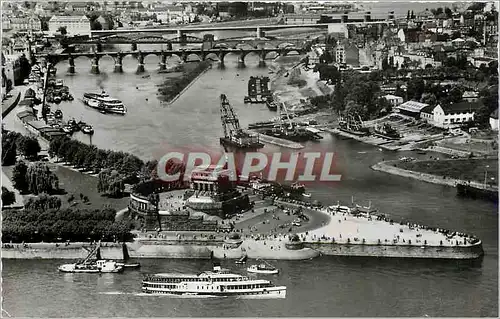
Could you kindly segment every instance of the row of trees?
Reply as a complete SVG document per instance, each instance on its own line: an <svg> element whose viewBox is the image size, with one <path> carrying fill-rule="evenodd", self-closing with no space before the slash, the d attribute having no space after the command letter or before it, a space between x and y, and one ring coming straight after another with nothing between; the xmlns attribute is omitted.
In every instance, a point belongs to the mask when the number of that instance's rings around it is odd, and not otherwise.
<svg viewBox="0 0 500 319"><path fill-rule="evenodd" d="M18 153L22 155L27 159L36 159L41 149L40 145L38 141L35 137L28 136L24 136L19 133L11 131L4 131L2 135L2 165L7 166L14 165L16 162L16 158Z"/></svg>
<svg viewBox="0 0 500 319"><path fill-rule="evenodd" d="M38 209L44 205L34 205L38 208L27 208L23 210L17 210L5 211L3 214L3 221L2 238L3 242L38 242L42 241L47 242L68 241L112 241L116 240L123 241L129 240L133 237L130 231L133 225L128 221L115 221L116 211L112 209L96 210L64 209L65 210L53 209Z"/></svg>
<svg viewBox="0 0 500 319"><path fill-rule="evenodd" d="M45 163L40 162L30 163L27 165L24 161L20 161L14 166L12 180L14 187L22 193L30 193L34 194L47 193L54 193L59 191L59 182L58 178Z"/></svg>
<svg viewBox="0 0 500 319"><path fill-rule="evenodd" d="M88 171L99 172L104 169L116 170L126 177L134 177L139 173L144 165L144 162L136 156L122 152L99 149L92 145L88 145L79 141L63 136L63 137L52 139L49 145L49 155L63 161L71 164L78 168L82 168Z"/></svg>

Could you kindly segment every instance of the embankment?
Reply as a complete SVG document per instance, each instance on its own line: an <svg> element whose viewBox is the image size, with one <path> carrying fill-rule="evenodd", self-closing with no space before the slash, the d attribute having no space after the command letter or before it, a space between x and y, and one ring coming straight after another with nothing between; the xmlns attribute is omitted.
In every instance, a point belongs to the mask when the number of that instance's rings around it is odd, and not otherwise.
<svg viewBox="0 0 500 319"><path fill-rule="evenodd" d="M370 167L374 170L381 171L387 173L401 176L415 179L431 183L451 186L454 187L459 183L468 183L469 181L462 180L449 177L443 178L443 177L431 174L413 171L400 168L394 166L393 164L399 162L395 160L393 161L386 161L378 163ZM484 188L483 184L477 182L471 181L469 185L479 188Z"/></svg>
<svg viewBox="0 0 500 319"><path fill-rule="evenodd" d="M452 247L447 246L445 247L405 245L379 245L357 244L316 243L306 242L304 245L320 252L324 255L341 256L383 257L402 258L444 259L468 260L481 258L484 254L481 242L475 245L466 247L462 246Z"/></svg>
<svg viewBox="0 0 500 319"><path fill-rule="evenodd" d="M2 118L6 117L17 105L19 103L21 96L21 92L17 92L13 97L2 102Z"/></svg>
<svg viewBox="0 0 500 319"><path fill-rule="evenodd" d="M90 247L89 243L72 243L67 246L63 243L59 243L57 247L55 243L31 243L29 244L5 244L2 246L1 257L5 259L78 259L85 258L89 252L83 247ZM102 243L101 248L101 254L103 258L114 259L123 259L123 250L121 244L109 243Z"/></svg>

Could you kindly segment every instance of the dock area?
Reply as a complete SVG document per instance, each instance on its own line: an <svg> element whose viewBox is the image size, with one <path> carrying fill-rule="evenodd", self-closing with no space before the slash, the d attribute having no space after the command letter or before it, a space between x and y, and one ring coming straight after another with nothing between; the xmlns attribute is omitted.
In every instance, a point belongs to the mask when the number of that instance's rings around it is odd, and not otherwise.
<svg viewBox="0 0 500 319"><path fill-rule="evenodd" d="M258 134L259 140L266 143L272 144L283 147L294 149L300 149L304 148L304 145L291 141L276 137L272 137L267 135L261 134L253 130L249 130L248 132L254 134Z"/></svg>

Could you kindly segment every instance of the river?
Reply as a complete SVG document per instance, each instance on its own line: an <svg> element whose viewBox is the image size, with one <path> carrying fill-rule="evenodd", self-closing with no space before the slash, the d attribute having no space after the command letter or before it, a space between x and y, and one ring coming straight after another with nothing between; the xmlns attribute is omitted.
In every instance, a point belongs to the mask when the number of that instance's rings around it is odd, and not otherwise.
<svg viewBox="0 0 500 319"><path fill-rule="evenodd" d="M342 181L332 184L308 185L313 198L327 204L350 201L353 195L356 202L365 205L369 202L396 220L409 219L419 223L472 233L483 241L485 256L481 264L450 261L323 257L310 261L293 262L281 261L275 263L282 273L272 279L275 283L288 286L287 298L283 300L182 299L139 295L142 274L169 271L196 272L211 267L206 261L172 260L143 260L141 270L116 275L62 274L56 271L61 261L23 260L3 260L3 307L11 316L64 317L118 316L137 317L161 316L165 317L196 316L224 317L249 316L333 316L498 316L498 207L492 203L457 198L454 189L372 171L369 167L376 162L408 155L416 157L429 156L381 151L371 146L329 135L318 143L309 142L304 150L334 151L336 155L335 170L342 174ZM247 68L237 69L237 56L227 56L225 69L211 68L171 105L162 104L156 99L157 86L166 76L155 72L159 60L153 56L146 57L146 72L151 78L135 75L136 62L130 56L124 59L124 74L112 74L113 60L105 58L100 62L101 75L90 75L90 61L82 58L76 59L77 75L66 75L64 62L58 66L58 77L62 77L76 98L80 98L84 92L104 89L112 96L122 99L129 109L125 116L104 115L83 105L80 101L64 102L58 106L67 118L81 119L93 125L96 130L91 142L99 147L130 152L144 159L158 158L170 149L183 146L202 147L219 150L218 138L222 133L219 110L219 94L226 94L238 115L244 128L250 122L269 119L273 114L263 105L245 105L243 101L249 75L267 75L267 68L258 68L258 56L249 55L246 59ZM222 265L244 273L229 261ZM265 145L267 151L280 151L278 147ZM75 135L83 141L90 142L87 136Z"/></svg>

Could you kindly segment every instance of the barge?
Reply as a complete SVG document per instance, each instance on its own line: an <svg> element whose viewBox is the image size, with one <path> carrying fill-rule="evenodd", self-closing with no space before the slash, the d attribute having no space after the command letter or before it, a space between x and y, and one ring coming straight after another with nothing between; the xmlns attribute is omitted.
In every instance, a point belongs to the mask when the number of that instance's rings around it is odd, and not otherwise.
<svg viewBox="0 0 500 319"><path fill-rule="evenodd" d="M266 76L257 77L251 76L248 83L248 96L244 96L244 103L266 103L271 96L271 91L270 93L269 86L270 78Z"/></svg>

